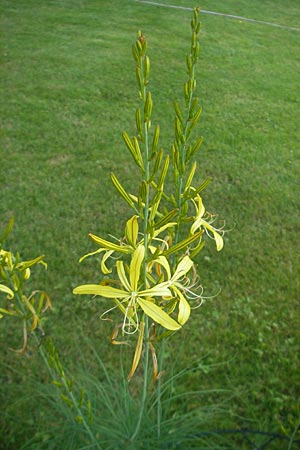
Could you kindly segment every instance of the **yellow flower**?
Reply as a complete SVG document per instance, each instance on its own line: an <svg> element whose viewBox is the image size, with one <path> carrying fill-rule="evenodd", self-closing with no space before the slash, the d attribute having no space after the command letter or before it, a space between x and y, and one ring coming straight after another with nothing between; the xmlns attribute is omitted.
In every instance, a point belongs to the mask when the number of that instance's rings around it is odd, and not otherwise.
<svg viewBox="0 0 300 450"><path fill-rule="evenodd" d="M182 278L186 277L186 275L194 265L193 261L186 255L178 264L172 277L169 262L165 256L160 256L154 261L160 265L165 269L167 276L168 280L160 284L164 285L174 293L179 302L179 308L178 315L177 319L180 325L184 325L187 321L190 315L191 308L189 303L181 292L185 292L186 290L185 284L181 282Z"/></svg>
<svg viewBox="0 0 300 450"><path fill-rule="evenodd" d="M92 284L79 286L74 289L73 294L91 294L113 299L117 305L124 314L123 326L122 328L124 332L131 333L137 331L139 326L138 309L140 309L155 322L157 322L165 328L174 331L180 329L182 326L173 319L160 307L155 302L155 297L172 297L171 292L165 282L146 289L139 290L139 282L141 274L141 268L145 253L144 245L139 244L132 254L129 272L129 281L126 275L123 261L117 261L116 265L118 277L123 288L121 289L105 286ZM132 326L135 326L132 332Z"/></svg>
<svg viewBox="0 0 300 450"><path fill-rule="evenodd" d="M139 229L138 224L138 216L134 215L126 222L125 231L125 244L121 239L119 244L114 243L90 233L89 236L94 242L100 246L100 248L81 257L79 262L81 262L88 257L100 253L104 253L101 262L101 270L104 275L111 273L112 269L107 267L106 262L115 252L128 255L133 253L137 247L139 245L144 243L144 239L138 240ZM162 239L158 238L159 234L171 227L173 227L177 224L174 222L170 222L155 230L154 229L151 237L154 241L163 242L164 246L168 244ZM153 254L157 248L153 245L149 247Z"/></svg>
<svg viewBox="0 0 300 450"><path fill-rule="evenodd" d="M222 250L224 244L223 239L220 233L223 231L212 226L213 220L207 216L204 220L205 209L200 195L197 193L197 198L198 206L195 201L194 203L196 210L196 214L194 223L191 227L190 231L192 235L199 229L203 228L208 236L213 238L215 240L217 249L218 251Z"/></svg>

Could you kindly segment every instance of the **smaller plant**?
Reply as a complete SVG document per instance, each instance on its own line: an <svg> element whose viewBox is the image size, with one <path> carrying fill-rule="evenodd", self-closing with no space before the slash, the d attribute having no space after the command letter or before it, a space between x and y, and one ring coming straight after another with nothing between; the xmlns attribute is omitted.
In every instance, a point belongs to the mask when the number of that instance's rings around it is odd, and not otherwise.
<svg viewBox="0 0 300 450"><path fill-rule="evenodd" d="M53 309L48 295L45 291L35 290L28 295L24 294L24 286L31 276L31 269L34 265L41 264L45 267L48 267L44 261L44 256L40 256L28 261L22 261L19 254L14 255L11 251L6 251L3 246L13 226L14 221L11 218L3 234L0 238L0 292L5 295L1 298L3 302L0 308L0 318L8 317L12 317L22 322L23 334L23 344L21 349L16 351L22 353L26 352L29 331L32 333L38 329L43 336L42 322L44 313L49 309Z"/></svg>
<svg viewBox="0 0 300 450"><path fill-rule="evenodd" d="M33 337L37 348L48 371L52 379L52 383L60 389L61 393L60 398L69 408L70 414L78 423L83 425L92 442L98 447L96 440L91 430L91 425L93 420L90 400L86 398L86 394L85 389L81 389L78 400L74 391L74 380L66 375L58 353L50 337L44 340L44 332L42 325L45 318L44 314L48 309L52 310L52 305L49 296L45 291L34 290L27 294L27 284L31 274L31 268L36 265L40 264L47 268L47 266L42 255L28 261L22 261L19 253L14 254L13 252L5 250L3 246L13 227L14 220L12 218L0 238L0 298L1 302L0 311L0 319L9 318L17 319L22 324L23 334L23 344L21 349L18 350L10 349L16 352L24 354L28 347L29 336Z"/></svg>

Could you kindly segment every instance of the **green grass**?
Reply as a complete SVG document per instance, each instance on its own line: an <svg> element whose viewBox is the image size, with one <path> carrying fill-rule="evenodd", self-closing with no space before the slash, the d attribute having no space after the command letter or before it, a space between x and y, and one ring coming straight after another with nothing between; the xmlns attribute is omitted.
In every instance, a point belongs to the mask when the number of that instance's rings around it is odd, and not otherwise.
<svg viewBox="0 0 300 450"><path fill-rule="evenodd" d="M78 265L78 258L92 248L87 237L88 232L119 235L130 211L120 201L109 180L109 173L114 170L127 187L135 182L134 166L127 162L127 153L121 138L121 131L133 132L137 99L131 47L139 28L148 36L152 76L151 86L154 102L154 120L161 125L163 146L169 149L173 131L172 99L180 97L185 76L184 58L189 44L190 12L153 6L127 0L14 1L2 0L1 94L2 140L0 159L1 190L0 223L4 226L10 216L14 215L16 223L10 242L26 259L44 253L50 268L35 275L35 287L46 287L56 310L45 326L72 371L77 365L77 348L76 327L82 327L112 371L118 371L118 350L109 346L110 325L97 320L103 309L100 301L79 300L72 295L72 288L82 282L95 282L99 274L94 260ZM300 156L299 139L299 115L300 32L203 14L198 84L203 110L199 131L205 138L199 158L199 181L211 176L213 181L204 194L206 207L226 219L225 249L218 255L212 243L199 255L199 272L208 297L221 289L220 296L208 300L200 310L195 311L186 329L170 339L167 361L171 361L180 344L184 342L178 369L197 363L205 357L208 373L189 373L178 389L229 389L232 396L226 403L226 417L216 419L216 428L245 426L278 432L284 428L290 436L300 420L299 391L299 253L298 249ZM19 448L25 428L30 432L36 424L24 416L30 402L24 400L24 409L18 409L19 395L10 386L22 382L26 374L33 372L42 380L43 374L35 357L20 359L6 350L8 337L10 346L18 346L22 332L0 322L0 344L6 363L1 372L1 402L10 412L1 419L7 442L3 449ZM234 14L289 26L299 26L300 8L296 1L215 1L201 2L202 9ZM163 0L172 5L196 6L196 0ZM223 400L211 394L205 401L212 403ZM91 364L91 375L97 376L97 364ZM24 398L30 398L30 391L24 382Z"/></svg>

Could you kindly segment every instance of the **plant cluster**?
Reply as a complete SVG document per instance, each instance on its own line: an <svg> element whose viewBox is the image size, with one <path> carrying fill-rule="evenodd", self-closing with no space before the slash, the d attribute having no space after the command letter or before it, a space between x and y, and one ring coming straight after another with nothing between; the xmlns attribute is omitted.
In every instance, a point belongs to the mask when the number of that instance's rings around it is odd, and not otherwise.
<svg viewBox="0 0 300 450"><path fill-rule="evenodd" d="M180 108L179 103L175 101L175 135L169 155L159 146L160 125L152 126L153 99L149 88L150 60L147 54L147 42L145 37L140 31L132 48L135 63L138 92L141 105L135 111L136 134L131 138L127 132L123 132L123 139L139 173L139 184L134 193L126 190L115 174L111 174L112 181L119 194L133 210L133 215L127 220L123 236L115 241L109 241L93 234L89 235L93 242L99 246L97 250L82 257L81 261L89 256L103 253L100 266L103 277L97 284L80 285L73 290L74 294L87 294L112 299L114 305L102 314L103 319L114 309L119 309L122 315L121 322L117 323L112 335L112 342L117 343L116 339L120 328L123 336L138 333L138 337L132 366L128 379L132 377L139 363L143 347L150 347L153 356L154 368L154 378L158 377L155 349L155 341L160 340L181 328L188 320L192 309L201 305L203 289L196 269L194 259L204 246L204 234L214 239L219 252L223 246L223 229L217 230L213 223L217 216L207 213L200 193L207 187L209 179L198 185L193 184L197 166L195 155L199 151L203 138L198 136L193 142L192 133L200 118L202 109L195 94L196 86L195 69L199 58L200 46L198 39L200 28L198 17L199 12L196 8L191 24L192 32L190 51L186 58L187 74L188 78L184 86L184 107ZM167 185L166 180L169 173L174 182Z"/></svg>

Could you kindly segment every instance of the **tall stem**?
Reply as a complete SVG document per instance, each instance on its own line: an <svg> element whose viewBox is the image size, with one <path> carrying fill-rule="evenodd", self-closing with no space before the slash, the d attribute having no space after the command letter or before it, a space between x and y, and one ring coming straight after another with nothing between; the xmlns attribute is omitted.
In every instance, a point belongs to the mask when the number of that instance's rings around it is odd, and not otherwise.
<svg viewBox="0 0 300 450"><path fill-rule="evenodd" d="M149 137L150 117L144 117L144 153L143 157L144 163L144 176L143 182L145 182L146 190L145 202L143 214L143 231L145 251L143 265L143 280L144 288L147 289L147 269L148 247L148 222L149 214L150 192L150 187L149 180L150 174L149 151ZM133 442L139 433L145 409L148 391L149 352L148 344L149 334L149 323L148 316L144 315L145 328L144 331L144 346L145 350L144 361L144 373L142 394L139 415L135 430L131 438ZM144 109L145 111L146 97L146 81L143 76L144 72L143 67L143 56L141 53L139 61L141 71L142 83L141 95L144 102Z"/></svg>
<svg viewBox="0 0 300 450"><path fill-rule="evenodd" d="M157 386L157 437L160 438L161 432L162 409L161 394L161 377L159 377L157 381L158 385ZM165 340L162 340L161 347L159 355L159 364L158 371L159 375L162 372L164 356L164 352Z"/></svg>

